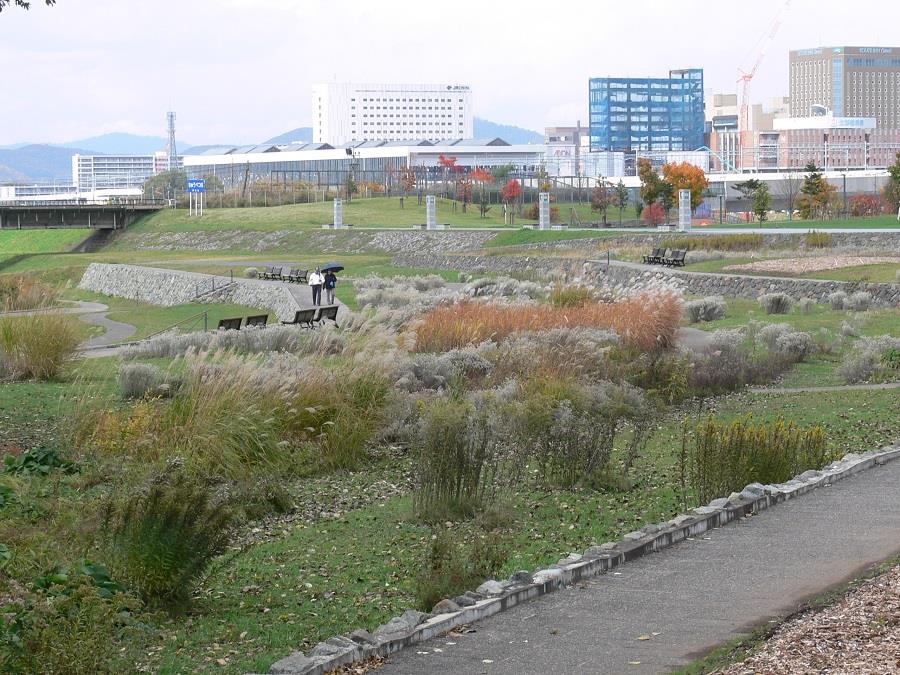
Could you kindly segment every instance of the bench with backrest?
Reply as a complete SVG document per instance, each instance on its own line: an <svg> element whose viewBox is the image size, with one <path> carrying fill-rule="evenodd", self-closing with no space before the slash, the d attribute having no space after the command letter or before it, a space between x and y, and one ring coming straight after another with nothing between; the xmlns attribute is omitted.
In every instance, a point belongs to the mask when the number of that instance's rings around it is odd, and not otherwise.
<svg viewBox="0 0 900 675"><path fill-rule="evenodd" d="M307 271L299 268L291 268L290 272L287 278L288 281L294 283L305 283L307 280Z"/></svg>
<svg viewBox="0 0 900 675"><path fill-rule="evenodd" d="M217 326L218 330L240 330L242 321L241 317L234 318L220 319Z"/></svg>
<svg viewBox="0 0 900 675"><path fill-rule="evenodd" d="M246 327L254 326L255 327L266 327L268 319L268 314L263 314L261 315L255 315L246 317L244 325Z"/></svg>
<svg viewBox="0 0 900 675"><path fill-rule="evenodd" d="M298 325L310 328L313 328L313 322L317 316L317 308L311 308L309 309L297 310L292 320L290 321L282 321L282 325Z"/></svg>
<svg viewBox="0 0 900 675"><path fill-rule="evenodd" d="M272 273L274 269L274 267L270 266L266 266L264 270L260 276L264 279L268 279L271 278Z"/></svg>
<svg viewBox="0 0 900 675"><path fill-rule="evenodd" d="M327 320L332 320L337 327L338 305L330 305L332 306L319 307L318 314L314 320L314 322L321 326Z"/></svg>
<svg viewBox="0 0 900 675"><path fill-rule="evenodd" d="M291 267L286 275L283 275L282 278L285 281L290 282L294 282L296 278L298 272L297 268Z"/></svg>
<svg viewBox="0 0 900 675"><path fill-rule="evenodd" d="M657 263L660 257L665 254L665 249L653 248L650 254L643 255L643 262L646 264L653 264Z"/></svg>
<svg viewBox="0 0 900 675"><path fill-rule="evenodd" d="M673 267L684 266L685 264L686 250L673 250L670 256L664 259L664 263L666 266Z"/></svg>

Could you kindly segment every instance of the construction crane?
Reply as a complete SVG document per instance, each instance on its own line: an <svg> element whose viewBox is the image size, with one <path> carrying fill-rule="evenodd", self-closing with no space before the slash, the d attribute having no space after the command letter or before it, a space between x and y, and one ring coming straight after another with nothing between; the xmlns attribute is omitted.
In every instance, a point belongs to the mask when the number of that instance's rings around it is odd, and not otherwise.
<svg viewBox="0 0 900 675"><path fill-rule="evenodd" d="M749 108L750 104L749 95L749 87L759 68L773 39L777 33L781 25L783 17L790 5L792 0L786 0L774 19L769 31L757 44L761 44L757 57L751 69L746 71L738 67L738 82L741 86L741 94L739 118L738 125L740 142L741 168L744 168L743 151L747 146L750 139Z"/></svg>

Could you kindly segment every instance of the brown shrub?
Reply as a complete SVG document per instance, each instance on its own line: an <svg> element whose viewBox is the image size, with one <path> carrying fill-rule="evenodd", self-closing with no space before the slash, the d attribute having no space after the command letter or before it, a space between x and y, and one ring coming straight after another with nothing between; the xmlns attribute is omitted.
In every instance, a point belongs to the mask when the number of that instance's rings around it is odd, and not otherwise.
<svg viewBox="0 0 900 675"><path fill-rule="evenodd" d="M544 330L561 327L583 327L612 329L619 335L625 345L645 352L673 346L683 310L682 300L672 293L651 294L646 293L613 303L589 302L576 309L543 305L503 305L478 303L467 301L438 307L425 314L417 327L415 349L421 352L446 351L489 340L497 342L515 332Z"/></svg>
<svg viewBox="0 0 900 675"><path fill-rule="evenodd" d="M30 315L0 318L0 377L10 377L14 379L28 379L47 380L56 377L63 365L73 357L81 338L79 323L73 316L56 313Z"/></svg>
<svg viewBox="0 0 900 675"><path fill-rule="evenodd" d="M27 274L0 275L0 311L12 311L36 309L49 306L55 303L57 295L56 290L52 287Z"/></svg>

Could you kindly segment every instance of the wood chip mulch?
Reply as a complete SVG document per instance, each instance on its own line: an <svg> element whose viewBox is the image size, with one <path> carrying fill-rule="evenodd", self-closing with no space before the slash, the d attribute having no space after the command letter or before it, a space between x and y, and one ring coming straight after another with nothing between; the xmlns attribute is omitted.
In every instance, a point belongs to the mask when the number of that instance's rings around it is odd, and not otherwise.
<svg viewBox="0 0 900 675"><path fill-rule="evenodd" d="M759 651L744 661L717 672L717 675L748 675L762 673L767 675L836 674L897 675L900 671L900 564L888 572L870 580L848 593L838 602L821 610L808 612L790 620L780 627Z"/></svg>

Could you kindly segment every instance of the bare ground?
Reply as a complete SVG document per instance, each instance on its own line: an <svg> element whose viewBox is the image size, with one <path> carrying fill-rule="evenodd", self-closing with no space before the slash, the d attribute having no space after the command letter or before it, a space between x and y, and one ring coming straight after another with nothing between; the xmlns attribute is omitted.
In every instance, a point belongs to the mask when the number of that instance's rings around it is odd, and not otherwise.
<svg viewBox="0 0 900 675"><path fill-rule="evenodd" d="M798 257L766 260L743 264L725 266L722 271L729 272L761 272L804 273L875 264L890 263L900 264L900 257L894 256L871 256L827 255L828 256Z"/></svg>

